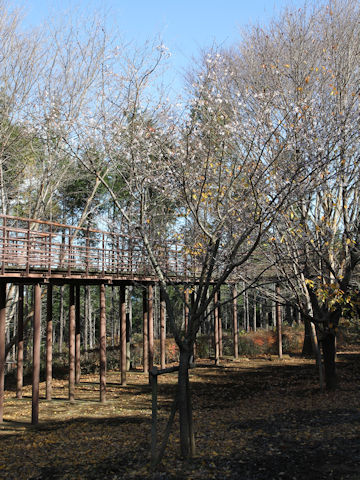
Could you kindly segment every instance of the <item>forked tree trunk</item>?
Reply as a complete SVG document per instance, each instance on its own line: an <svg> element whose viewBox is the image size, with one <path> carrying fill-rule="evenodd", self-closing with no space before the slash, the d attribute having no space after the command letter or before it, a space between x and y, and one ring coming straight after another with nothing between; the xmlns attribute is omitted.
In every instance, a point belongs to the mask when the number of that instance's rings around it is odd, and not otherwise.
<svg viewBox="0 0 360 480"><path fill-rule="evenodd" d="M195 445L193 425L191 395L189 383L189 364L192 348L184 347L180 347L180 357L178 379L178 392L179 410L180 432L180 444L181 454L184 459L191 458L195 455Z"/></svg>

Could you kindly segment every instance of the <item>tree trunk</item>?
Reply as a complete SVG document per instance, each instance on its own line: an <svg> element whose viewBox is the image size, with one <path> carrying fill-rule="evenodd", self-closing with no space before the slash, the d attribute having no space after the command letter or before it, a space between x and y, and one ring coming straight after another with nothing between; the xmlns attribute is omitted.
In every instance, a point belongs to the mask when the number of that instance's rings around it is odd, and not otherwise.
<svg viewBox="0 0 360 480"><path fill-rule="evenodd" d="M338 380L336 370L336 337L334 333L330 332L323 333L322 342L323 357L324 365L325 376L326 390L335 390L338 385Z"/></svg>
<svg viewBox="0 0 360 480"><path fill-rule="evenodd" d="M312 356L316 353L312 351L314 350L313 349L311 337L311 325L310 321L304 318L303 319L305 329L304 342L303 341L302 355L305 356Z"/></svg>
<svg viewBox="0 0 360 480"><path fill-rule="evenodd" d="M192 348L184 347L180 347L180 358L178 378L178 392L179 410L180 432L180 444L181 454L184 459L192 458L195 453L195 444L193 427L191 395L189 383L189 364Z"/></svg>

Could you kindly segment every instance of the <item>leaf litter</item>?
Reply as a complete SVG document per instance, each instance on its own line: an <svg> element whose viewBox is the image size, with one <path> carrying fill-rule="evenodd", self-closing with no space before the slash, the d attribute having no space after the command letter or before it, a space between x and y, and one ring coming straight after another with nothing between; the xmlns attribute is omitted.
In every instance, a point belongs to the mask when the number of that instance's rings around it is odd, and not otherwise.
<svg viewBox="0 0 360 480"><path fill-rule="evenodd" d="M179 456L178 424L176 422L163 461L155 472L150 469L151 392L146 375L138 371L128 372L128 386L120 386L120 372L108 372L107 399L105 405L99 402L98 379L97 375L83 375L80 384L76 388L76 401L71 405L67 398L67 380L53 380L53 401L45 401L45 382L40 385L40 425L35 427L30 425L31 411L31 385L25 385L21 401L15 398L15 392L11 389L6 392L4 423L0 427L1 444L0 457L0 478L23 480L141 479L198 480L216 479L265 480L360 480L360 353L352 352L338 356L338 364L341 387L337 392L320 392L313 360L290 357L280 361L265 358L232 360L224 359L220 367L191 370L197 454L190 462L183 462ZM159 377L159 439L167 421L176 384L176 373Z"/></svg>

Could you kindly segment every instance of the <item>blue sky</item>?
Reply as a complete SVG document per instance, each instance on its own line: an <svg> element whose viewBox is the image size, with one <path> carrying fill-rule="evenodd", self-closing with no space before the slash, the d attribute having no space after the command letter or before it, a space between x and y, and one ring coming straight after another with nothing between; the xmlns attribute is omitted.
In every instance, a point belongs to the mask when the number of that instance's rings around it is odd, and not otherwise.
<svg viewBox="0 0 360 480"><path fill-rule="evenodd" d="M303 0L146 0L15 0L10 1L10 5L23 5L27 24L36 25L40 23L48 16L59 16L63 12L70 9L77 9L87 14L92 10L96 10L102 14L106 14L109 19L117 25L127 41L133 40L142 43L159 35L171 52L169 80L179 83L184 72L190 63L192 58L197 56L199 50L210 46L214 43L227 46L237 41L240 37L240 29L248 24L257 22L265 24L277 12L286 5L302 6Z"/></svg>

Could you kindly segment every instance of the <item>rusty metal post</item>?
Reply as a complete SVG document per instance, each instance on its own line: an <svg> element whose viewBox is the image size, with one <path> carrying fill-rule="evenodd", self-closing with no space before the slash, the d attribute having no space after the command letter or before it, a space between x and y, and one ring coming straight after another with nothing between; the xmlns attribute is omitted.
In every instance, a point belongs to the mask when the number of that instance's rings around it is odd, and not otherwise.
<svg viewBox="0 0 360 480"><path fill-rule="evenodd" d="M153 285L149 283L148 290L148 326L149 348L149 369L151 370L153 366L154 354L154 307L153 309L154 292Z"/></svg>
<svg viewBox="0 0 360 480"><path fill-rule="evenodd" d="M69 288L70 289L69 296L69 398L70 402L74 402L75 398L75 289L74 285L70 285Z"/></svg>
<svg viewBox="0 0 360 480"><path fill-rule="evenodd" d="M3 421L4 397L4 390L5 368L5 336L6 314L6 283L0 283L0 423L4 422Z"/></svg>
<svg viewBox="0 0 360 480"><path fill-rule="evenodd" d="M233 338L234 356L236 360L239 356L238 351L238 339L239 333L238 329L237 310L237 289L236 284L234 284L232 292L233 296Z"/></svg>
<svg viewBox="0 0 360 480"><path fill-rule="evenodd" d="M19 400L22 398L23 376L23 371L24 349L24 289L24 285L18 285L18 330L17 355L17 378L16 396Z"/></svg>
<svg viewBox="0 0 360 480"><path fill-rule="evenodd" d="M214 339L215 359L215 364L218 365L219 363L219 356L220 358L219 351L219 319L218 298L218 292L215 292L214 295Z"/></svg>
<svg viewBox="0 0 360 480"><path fill-rule="evenodd" d="M125 286L121 284L120 289L120 331L121 337L120 335L121 341L121 384L126 386L126 373L127 359L126 352L127 354L126 346L127 348L126 341L126 297Z"/></svg>
<svg viewBox="0 0 360 480"><path fill-rule="evenodd" d="M105 284L101 284L100 287L100 402L104 403L106 399L106 305L105 288Z"/></svg>
<svg viewBox="0 0 360 480"><path fill-rule="evenodd" d="M280 293L280 288L279 284L276 284L276 289L275 287L276 295L276 329L277 333L278 355L280 359L281 359L283 355L282 352L282 326L281 309L281 305L279 301Z"/></svg>
<svg viewBox="0 0 360 480"><path fill-rule="evenodd" d="M41 285L38 283L34 285L34 306L33 329L33 362L32 385L32 418L31 423L34 425L38 424L39 410L39 394L40 372L40 353L41 331Z"/></svg>
<svg viewBox="0 0 360 480"><path fill-rule="evenodd" d="M143 292L143 369L144 373L148 373L149 371L149 347L148 324L148 302L147 289L148 288L144 287Z"/></svg>
<svg viewBox="0 0 360 480"><path fill-rule="evenodd" d="M46 399L51 401L52 395L52 362L53 346L52 342L53 336L52 307L53 293L53 285L49 284L47 287L47 312L46 335Z"/></svg>
<svg viewBox="0 0 360 480"><path fill-rule="evenodd" d="M80 311L80 286L78 285L76 286L75 307L75 383L78 384L80 383L81 371L80 352L81 354L81 334Z"/></svg>
<svg viewBox="0 0 360 480"><path fill-rule="evenodd" d="M166 306L163 293L162 288L160 288L160 343L161 369L164 369L166 364Z"/></svg>

